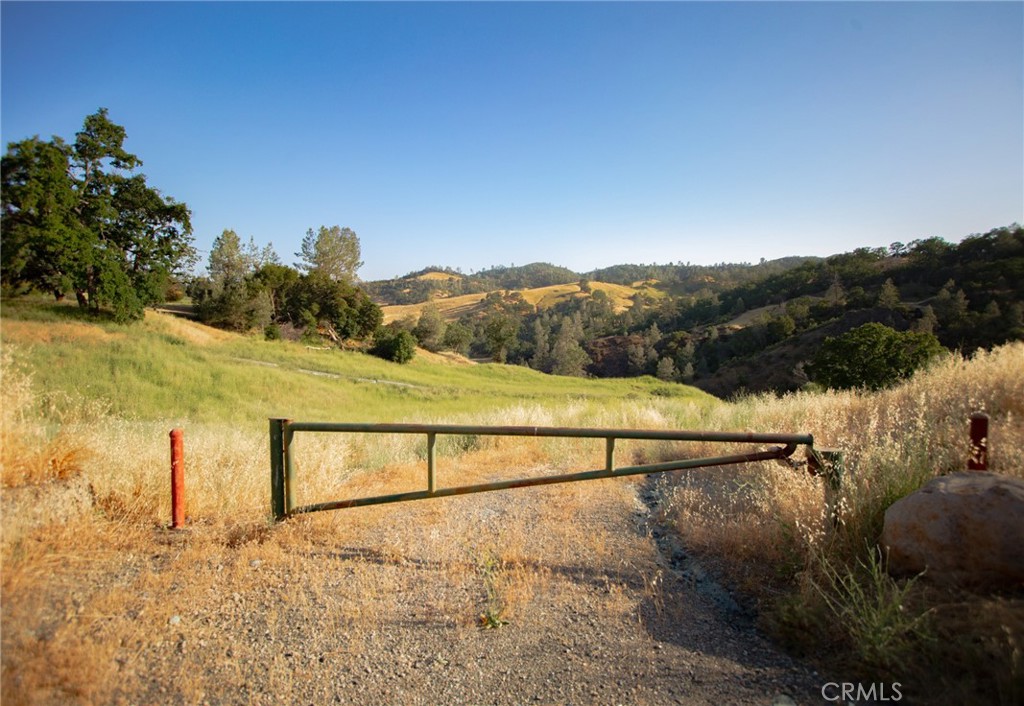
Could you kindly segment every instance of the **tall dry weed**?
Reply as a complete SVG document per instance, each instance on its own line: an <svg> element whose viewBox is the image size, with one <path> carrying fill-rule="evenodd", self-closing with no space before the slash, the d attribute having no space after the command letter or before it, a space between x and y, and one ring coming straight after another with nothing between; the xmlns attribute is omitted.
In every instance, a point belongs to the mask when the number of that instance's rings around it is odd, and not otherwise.
<svg viewBox="0 0 1024 706"><path fill-rule="evenodd" d="M91 450L77 437L58 425L55 432L38 421L46 400L40 397L34 389L31 374L16 356L11 346L4 346L0 351L0 485L7 488L40 484L53 480L64 481L79 475L92 455Z"/></svg>
<svg viewBox="0 0 1024 706"><path fill-rule="evenodd" d="M935 476L964 469L969 454L968 419L972 412L983 411L990 415L989 464L993 471L1024 478L1024 343L1015 343L968 358L952 354L897 388L878 392L846 391L753 397L711 409L702 417L702 428L741 431L812 433L817 448L830 447L843 451L844 475L840 505L843 530L830 539L846 538L849 559L858 556L865 540L876 542L885 507ZM721 472L696 471L678 475L673 505L680 530L696 537L699 543L727 557L753 531L742 509L752 504L757 516L771 518L756 522L755 537L763 532L790 546L784 553L798 552L806 561L825 539L823 504L825 490L822 480L809 478L805 473L768 462ZM707 453L714 449L697 445L696 451ZM762 541L761 548L768 551L773 543ZM779 526L775 533L768 530L772 522Z"/></svg>

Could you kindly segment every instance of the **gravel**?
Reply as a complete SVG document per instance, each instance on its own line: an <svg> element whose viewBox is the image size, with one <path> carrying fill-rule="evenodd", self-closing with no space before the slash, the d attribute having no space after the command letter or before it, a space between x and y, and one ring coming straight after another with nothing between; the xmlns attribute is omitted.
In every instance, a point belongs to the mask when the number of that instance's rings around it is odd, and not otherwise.
<svg viewBox="0 0 1024 706"><path fill-rule="evenodd" d="M517 491L411 504L375 515L357 515L341 532L329 517L292 520L276 527L257 525L242 532L198 524L185 533L154 528L148 546L106 552L81 573L33 586L40 608L28 620L11 605L4 606L5 704L13 686L28 690L32 651L92 655L93 666L68 670L59 687L38 687L22 700L29 703L290 704L763 704L767 706L821 703L820 687L827 680L778 649L756 630L754 621L660 528L652 527L642 484L614 486L633 497L629 508L620 500L581 503L565 521L575 536L604 538L594 549L552 545L534 529L549 515L554 491ZM497 629L482 629L477 617L488 610L490 594L506 592ZM496 537L508 556L495 564L486 560ZM398 548L391 534L419 537L415 547ZM45 642L32 643L41 624L54 624ZM519 535L500 534L511 524L523 528ZM450 550L456 541L465 543L465 550Z"/></svg>

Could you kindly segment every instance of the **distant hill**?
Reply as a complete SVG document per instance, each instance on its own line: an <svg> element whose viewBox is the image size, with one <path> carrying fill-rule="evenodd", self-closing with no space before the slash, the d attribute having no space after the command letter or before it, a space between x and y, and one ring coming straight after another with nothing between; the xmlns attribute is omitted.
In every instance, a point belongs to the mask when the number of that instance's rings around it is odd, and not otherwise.
<svg viewBox="0 0 1024 706"><path fill-rule="evenodd" d="M571 283L581 280L581 275L565 268L545 263L534 263L524 266L499 266L468 275L447 267L429 267L398 278L364 283L364 289L381 305L406 305L422 303L438 297L456 297L502 290L524 290Z"/></svg>
<svg viewBox="0 0 1024 706"><path fill-rule="evenodd" d="M821 258L803 257L786 257L757 264L739 263L704 266L679 263L662 265L623 264L582 273L548 263L536 263L520 266L498 266L468 275L449 267L431 266L398 278L364 283L365 290L382 306L418 304L440 297L454 297L503 290L529 290L584 281L593 281L641 289L654 296L669 293L676 295L693 293L705 290L720 292L810 263L821 262Z"/></svg>
<svg viewBox="0 0 1024 706"><path fill-rule="evenodd" d="M969 236L956 245L934 237L884 248L861 248L826 258L790 257L750 264L693 265L680 263L661 265L624 264L580 274L548 263L494 268L470 275L446 268L429 268L405 277L366 285L384 309L386 321L407 328L439 350L448 346L472 356L525 365L550 373L607 377L650 375L691 383L715 395L728 396L741 391L788 391L808 383L803 369L826 337L839 335L866 322L879 322L896 329L933 332L944 346L966 352L1024 338L1024 229L1017 224ZM432 320L422 323L429 302Z"/></svg>
<svg viewBox="0 0 1024 706"><path fill-rule="evenodd" d="M764 260L757 264L743 263L723 263L709 266L678 263L661 265L653 264L649 265L627 264L598 269L590 272L586 276L592 279L613 283L628 284L639 281L657 281L663 289L679 294L696 292L704 288L720 291L786 271L807 263L821 262L822 258L793 256L768 261Z"/></svg>

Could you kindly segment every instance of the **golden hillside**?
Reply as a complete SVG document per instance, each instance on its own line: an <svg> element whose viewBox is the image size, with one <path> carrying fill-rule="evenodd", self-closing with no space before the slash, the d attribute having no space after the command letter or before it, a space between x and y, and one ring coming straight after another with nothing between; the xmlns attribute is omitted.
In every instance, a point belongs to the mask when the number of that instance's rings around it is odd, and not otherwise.
<svg viewBox="0 0 1024 706"><path fill-rule="evenodd" d="M437 271L432 271L417 276L413 279L429 281L436 281L459 280L464 278L460 275Z"/></svg>
<svg viewBox="0 0 1024 706"><path fill-rule="evenodd" d="M430 301L416 304L383 306L384 322L388 323L411 316L418 317L425 306L435 305L446 320L454 321L463 316L480 310L487 293L476 293L452 297L440 297ZM512 290L520 293L527 302L542 309L549 308L563 301L573 298L591 296L581 291L579 284L573 283L521 290ZM589 283L593 292L603 291L610 297L617 311L624 311L632 306L632 297L639 292L649 293L648 286L634 287L594 281ZM433 275L440 277L451 276L441 273L429 273L421 277L429 277Z"/></svg>

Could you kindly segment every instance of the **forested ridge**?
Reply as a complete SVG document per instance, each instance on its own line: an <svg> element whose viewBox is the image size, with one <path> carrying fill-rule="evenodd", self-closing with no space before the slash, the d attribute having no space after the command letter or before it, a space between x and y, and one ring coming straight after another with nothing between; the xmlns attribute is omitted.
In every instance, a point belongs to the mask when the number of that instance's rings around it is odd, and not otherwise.
<svg viewBox="0 0 1024 706"><path fill-rule="evenodd" d="M790 257L754 264L689 265L620 265L582 274L544 263L486 270L468 275L449 268L428 268L398 279L366 285L382 304L434 301L475 291L490 292L479 307L455 320L448 320L428 303L419 315L391 324L408 330L427 348L455 350L473 356L524 365L555 374L606 376L655 375L667 381L689 382L723 397L743 391L789 391L811 382L808 367L828 337L837 337L866 324L877 323L895 331L933 335L945 348L968 352L1024 337L1024 229L1015 224L970 236L955 244L936 237L894 244L886 248L862 248L825 258ZM518 289L575 283L578 291L551 307L532 306ZM592 282L610 282L639 285L630 307L621 312Z"/></svg>

